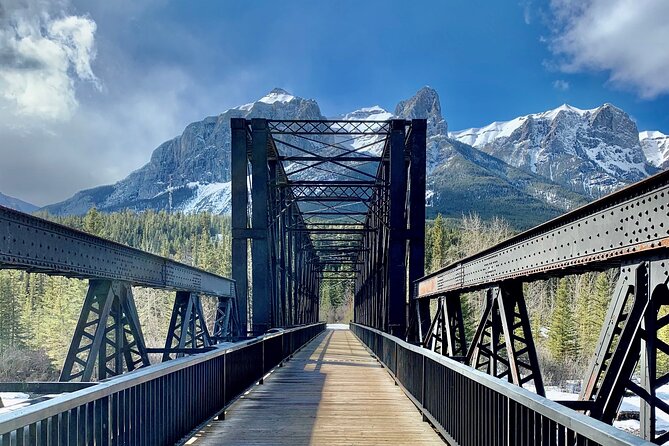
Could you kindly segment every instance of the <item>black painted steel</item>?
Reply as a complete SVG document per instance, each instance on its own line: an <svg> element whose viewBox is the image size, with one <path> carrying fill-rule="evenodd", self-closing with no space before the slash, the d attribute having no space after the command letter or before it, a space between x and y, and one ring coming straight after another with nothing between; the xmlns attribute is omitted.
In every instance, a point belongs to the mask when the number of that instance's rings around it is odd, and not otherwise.
<svg viewBox="0 0 669 446"><path fill-rule="evenodd" d="M264 374L324 330L325 324L313 324L239 343L231 347L223 347L195 356L181 358L106 380L95 385L12 412L0 414L0 444L45 446L58 444L107 446L112 445L171 445L180 441L214 417L222 413L229 404L262 378Z"/></svg>
<svg viewBox="0 0 669 446"><path fill-rule="evenodd" d="M438 298L447 302L459 301L460 293L487 288L487 304L467 355L467 363L496 377L503 377L520 386L532 380L539 395L543 393L543 386L522 289L523 282L615 267L620 268L620 275L579 402L565 404L583 410L591 416L609 423L614 422L626 393L636 394L641 402L640 420L642 437L660 444L669 440L669 434L656 429L658 411L669 414L669 405L657 396L658 389L669 382L669 375L658 374L657 356L669 354L669 346L658 337L659 330L669 325L669 317L665 317L669 300L669 172L663 172L537 227L416 281L415 301L427 301ZM423 344L434 346L437 338L442 339L443 311L439 311ZM448 350L442 347L440 352L448 354ZM637 370L642 382L636 381Z"/></svg>
<svg viewBox="0 0 669 446"><path fill-rule="evenodd" d="M535 445L558 445L651 446L648 442L518 387L480 372L460 363L377 330L357 324L351 324L352 331L390 371L398 383L430 422L435 426L449 443L462 446L479 445L522 446Z"/></svg>
<svg viewBox="0 0 669 446"><path fill-rule="evenodd" d="M534 280L552 276L562 276L571 272L606 269L620 264L625 258L652 255L652 251L665 250L669 247L669 171L665 171L511 238L493 247L461 260L422 278L417 281L419 298L435 297L452 291L463 292L486 288L508 279Z"/></svg>
<svg viewBox="0 0 669 446"><path fill-rule="evenodd" d="M290 121L233 119L231 123L233 156L233 278L238 281L246 280L248 273L247 249L250 241L252 258L252 298L253 318L249 328L254 334L262 333L270 327L284 327L317 321L321 281L333 280L347 282L355 291L355 319L406 336L408 304L406 285L424 273L424 229L426 120L358 121ZM253 196L250 216L248 206L248 194ZM239 322L246 327L249 322L244 319ZM424 314L427 307L420 305Z"/></svg>
<svg viewBox="0 0 669 446"><path fill-rule="evenodd" d="M229 279L168 259L98 237L24 213L19 212L0 206L0 269L17 269L82 279L100 279L124 281L136 286L194 292L201 294L231 298L234 297L234 282Z"/></svg>
<svg viewBox="0 0 669 446"><path fill-rule="evenodd" d="M102 280L90 280L89 287L61 373L60 380L65 382L75 380L90 381L94 376L100 380L142 367L150 365L145 343L136 309L130 284L125 282Z"/></svg>
<svg viewBox="0 0 669 446"><path fill-rule="evenodd" d="M172 350L179 349L189 348L194 349L211 347L212 343L206 323L205 317L199 296L195 293L177 292L166 340L163 357L163 361L183 356L183 353Z"/></svg>

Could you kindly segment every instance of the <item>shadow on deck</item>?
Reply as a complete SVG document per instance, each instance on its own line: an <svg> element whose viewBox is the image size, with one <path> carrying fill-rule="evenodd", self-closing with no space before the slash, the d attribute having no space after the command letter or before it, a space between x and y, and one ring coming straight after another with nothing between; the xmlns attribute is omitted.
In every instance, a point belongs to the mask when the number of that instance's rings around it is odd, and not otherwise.
<svg viewBox="0 0 669 446"><path fill-rule="evenodd" d="M206 446L219 445L351 445L396 444L427 445L444 445L443 441L429 424L422 422L421 415L384 369L366 350L350 331L328 329L295 355L284 367L278 368L265 380L265 384L257 386L230 407L225 420L214 421L188 441L188 445Z"/></svg>

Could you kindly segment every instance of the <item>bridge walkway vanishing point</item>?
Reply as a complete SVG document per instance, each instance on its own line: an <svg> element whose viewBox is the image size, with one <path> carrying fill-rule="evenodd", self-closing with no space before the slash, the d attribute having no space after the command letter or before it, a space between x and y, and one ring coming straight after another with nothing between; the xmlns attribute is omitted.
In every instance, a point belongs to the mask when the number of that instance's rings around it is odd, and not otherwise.
<svg viewBox="0 0 669 446"><path fill-rule="evenodd" d="M199 446L230 445L374 445L380 444L443 445L443 441L429 423L422 422L422 415L394 381L385 368L372 357L350 330L328 329L309 343L281 368L277 368L262 385L256 387L230 407L224 420L213 421L186 444Z"/></svg>

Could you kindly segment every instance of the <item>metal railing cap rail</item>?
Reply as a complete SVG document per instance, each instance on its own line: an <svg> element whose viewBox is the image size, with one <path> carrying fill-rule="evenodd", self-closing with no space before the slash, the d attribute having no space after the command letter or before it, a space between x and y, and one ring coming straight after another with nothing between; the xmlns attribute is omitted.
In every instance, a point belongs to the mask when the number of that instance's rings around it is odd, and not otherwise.
<svg viewBox="0 0 669 446"><path fill-rule="evenodd" d="M624 431L575 411L523 388L494 377L456 361L421 347L409 343L376 329L355 323L350 324L370 331L392 340L402 347L427 357L509 398L514 401L551 419L561 425L598 443L613 446L654 446L652 443Z"/></svg>
<svg viewBox="0 0 669 446"><path fill-rule="evenodd" d="M219 347L215 350L172 360L136 370L102 381L95 385L42 402L0 415L0 434L7 433L104 397L169 374L249 346L271 338L322 324L322 322L288 329L282 332L263 335L253 339L242 341L231 346Z"/></svg>

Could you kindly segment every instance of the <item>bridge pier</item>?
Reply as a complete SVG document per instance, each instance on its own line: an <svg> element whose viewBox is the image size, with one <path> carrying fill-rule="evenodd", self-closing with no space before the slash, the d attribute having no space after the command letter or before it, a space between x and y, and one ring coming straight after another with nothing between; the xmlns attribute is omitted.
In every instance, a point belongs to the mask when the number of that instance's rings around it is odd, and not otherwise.
<svg viewBox="0 0 669 446"><path fill-rule="evenodd" d="M87 294L60 377L59 381L91 381L96 370L98 380L121 374L139 367L150 365L146 348L138 317L130 284L126 282L107 280L90 280Z"/></svg>
<svg viewBox="0 0 669 446"><path fill-rule="evenodd" d="M486 291L486 305L478 327L467 355L467 361L470 366L484 371L499 378L506 378L510 382L522 387L526 383L533 382L537 394L544 396L545 393L536 350L531 331L531 327L522 287L522 281L508 281Z"/></svg>
<svg viewBox="0 0 669 446"><path fill-rule="evenodd" d="M181 350L187 348L196 349L210 347L212 343L206 324L199 295L195 293L185 292L177 292L165 344L165 350L162 358L162 362L172 359L183 356L183 352L179 351L174 352L173 350L177 349Z"/></svg>
<svg viewBox="0 0 669 446"><path fill-rule="evenodd" d="M615 419L626 392L631 392L640 398L640 436L658 444L664 444L669 438L669 431L658 435L656 427L656 410L669 413L669 405L657 395L658 388L669 383L669 372L658 370L658 355L669 356L669 345L659 336L661 330L669 325L668 307L669 303L669 260L664 257L645 261L628 263L622 266L620 274L589 370L579 399L587 404L590 416L611 424ZM636 383L634 378L638 366L640 382Z"/></svg>
<svg viewBox="0 0 669 446"><path fill-rule="evenodd" d="M235 299L224 297L219 297L218 300L213 332L210 338L215 343L234 340L242 330L239 329L240 323L238 319L238 311Z"/></svg>
<svg viewBox="0 0 669 446"><path fill-rule="evenodd" d="M456 359L464 360L467 355L467 343L461 303L461 298L459 294L448 297L440 297L437 302L437 312L430 326L422 343L423 346L437 353Z"/></svg>

